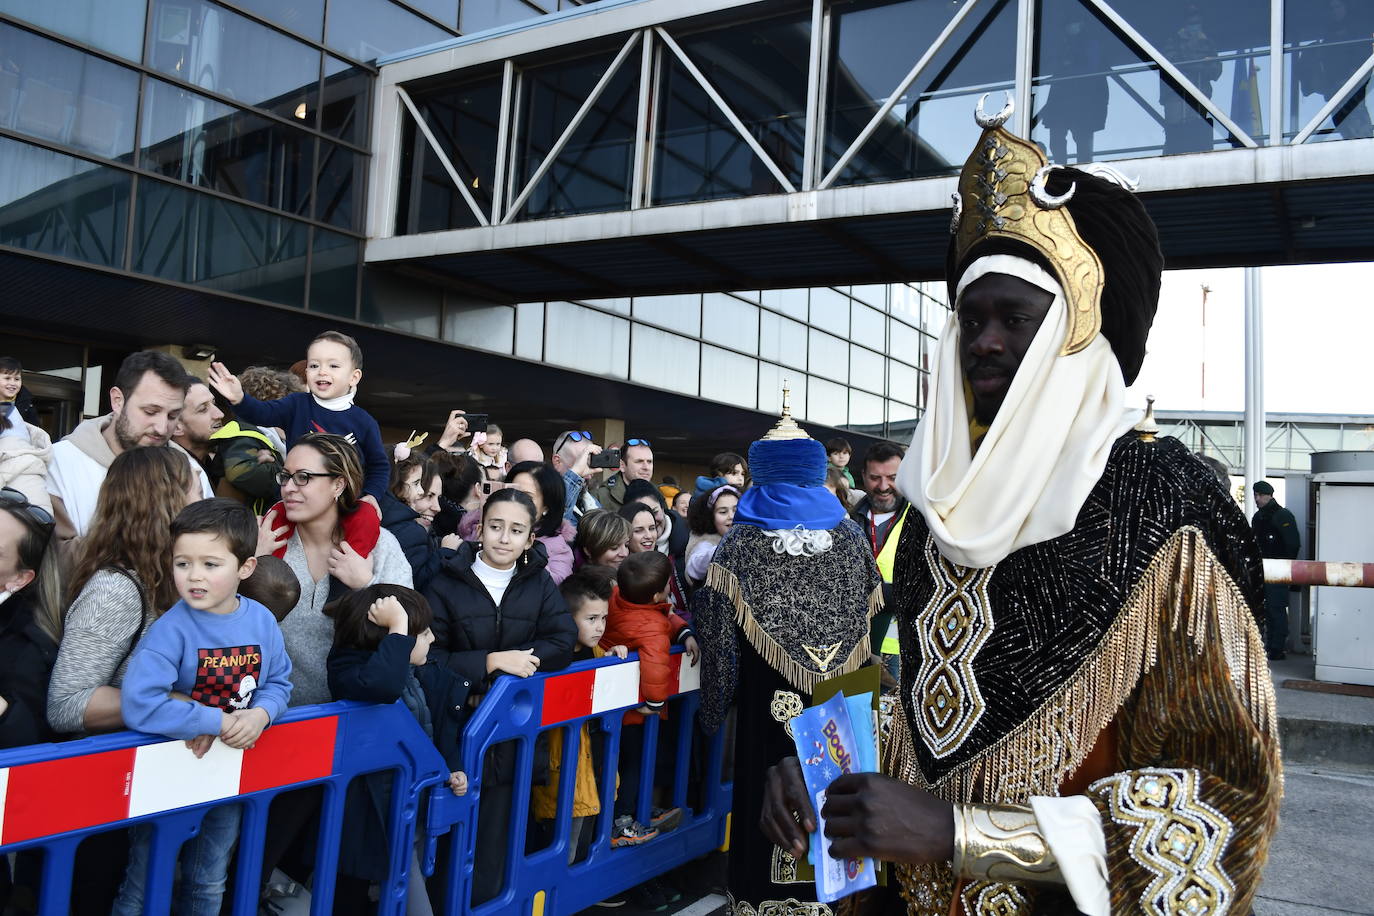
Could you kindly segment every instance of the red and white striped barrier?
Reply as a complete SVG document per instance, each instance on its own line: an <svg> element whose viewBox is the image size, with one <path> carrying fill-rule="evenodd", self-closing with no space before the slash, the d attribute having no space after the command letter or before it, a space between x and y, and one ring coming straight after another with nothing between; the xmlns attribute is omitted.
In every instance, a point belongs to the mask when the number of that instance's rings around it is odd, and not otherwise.
<svg viewBox="0 0 1374 916"><path fill-rule="evenodd" d="M1306 561L1302 560L1263 559L1265 584L1279 584L1305 586L1325 586L1374 588L1374 563Z"/></svg>
<svg viewBox="0 0 1374 916"><path fill-rule="evenodd" d="M338 715L277 725L265 731L251 750L236 750L217 740L204 757L198 761L182 741L172 741L4 768L0 768L0 844L10 844L111 823L328 776L334 772Z"/></svg>
<svg viewBox="0 0 1374 916"><path fill-rule="evenodd" d="M640 704L642 700L639 689L640 666L638 661L596 667L590 670L552 676L545 682L541 721L543 727ZM677 683L676 695L698 690L700 686L700 666L691 664L684 654L675 654L669 657Z"/></svg>

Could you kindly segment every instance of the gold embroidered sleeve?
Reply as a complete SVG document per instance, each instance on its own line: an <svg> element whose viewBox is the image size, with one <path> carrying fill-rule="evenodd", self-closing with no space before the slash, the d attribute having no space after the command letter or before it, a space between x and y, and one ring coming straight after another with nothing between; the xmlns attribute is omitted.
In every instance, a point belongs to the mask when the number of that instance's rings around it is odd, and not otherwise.
<svg viewBox="0 0 1374 916"><path fill-rule="evenodd" d="M1094 783L1088 793L1103 816L1112 914L1249 914L1276 824L1282 781L1271 684L1260 638L1242 594L1199 538L1189 569L1160 612L1167 619L1154 650L1159 656L1117 718L1122 771Z"/></svg>

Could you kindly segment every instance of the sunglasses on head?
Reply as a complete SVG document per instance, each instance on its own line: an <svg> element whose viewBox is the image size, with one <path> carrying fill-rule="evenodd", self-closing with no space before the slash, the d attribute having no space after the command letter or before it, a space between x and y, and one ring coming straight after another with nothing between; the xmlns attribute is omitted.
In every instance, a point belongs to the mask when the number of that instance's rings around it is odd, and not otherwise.
<svg viewBox="0 0 1374 916"><path fill-rule="evenodd" d="M557 440L553 449L555 453L559 451L567 441L580 442L585 441L589 442L593 441L592 434L588 431L583 430L581 431L571 431L564 434Z"/></svg>
<svg viewBox="0 0 1374 916"><path fill-rule="evenodd" d="M633 438L626 440L626 446L640 446L648 448L652 447L649 440L640 438Z"/></svg>
<svg viewBox="0 0 1374 916"><path fill-rule="evenodd" d="M39 506L32 504L24 494L16 489L9 487L0 488L0 507L20 511L37 524L47 529L51 529L55 524L55 519L48 511Z"/></svg>

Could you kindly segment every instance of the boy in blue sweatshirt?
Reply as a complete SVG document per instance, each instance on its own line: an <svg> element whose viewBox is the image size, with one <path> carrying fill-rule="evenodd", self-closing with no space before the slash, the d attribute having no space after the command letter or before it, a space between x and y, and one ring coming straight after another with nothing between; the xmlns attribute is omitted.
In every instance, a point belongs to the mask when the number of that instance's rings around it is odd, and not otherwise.
<svg viewBox="0 0 1374 916"><path fill-rule="evenodd" d="M258 531L255 517L247 507L230 499L210 499L188 505L172 523L174 580L181 599L151 625L133 654L122 686L121 709L128 728L185 740L197 757L203 757L217 737L233 749L251 748L264 729L288 707L291 666L276 618L265 606L237 594L238 584L254 571ZM175 912L211 916L220 910L228 862L237 838L242 809L234 803L206 810L199 835L186 843L180 856L181 879ZM151 826L143 823L132 828L128 869L113 910L114 916L136 916L143 911Z"/></svg>
<svg viewBox="0 0 1374 916"><path fill-rule="evenodd" d="M308 347L305 373L308 391L293 393L274 401L260 401L245 393L239 380L220 362L213 363L208 373L209 384L232 404L237 416L257 425L279 427L285 431L288 448L307 433L322 432L340 435L350 440L358 448L364 469L364 492L373 498L374 507L388 488L391 463L383 445L378 424L368 412L352 403L362 374L362 352L355 339L338 331L325 331L316 337Z"/></svg>

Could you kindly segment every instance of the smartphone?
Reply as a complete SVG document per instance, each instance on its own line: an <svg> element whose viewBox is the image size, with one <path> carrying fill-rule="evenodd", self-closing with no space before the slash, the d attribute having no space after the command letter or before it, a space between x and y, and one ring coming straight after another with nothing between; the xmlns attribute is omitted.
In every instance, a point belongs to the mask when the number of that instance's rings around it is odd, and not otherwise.
<svg viewBox="0 0 1374 916"><path fill-rule="evenodd" d="M492 481L483 481L481 487L482 491L484 495L490 495L492 491Z"/></svg>
<svg viewBox="0 0 1374 916"><path fill-rule="evenodd" d="M468 413L464 415L468 425L469 432L485 432L489 422L489 415L486 413Z"/></svg>
<svg viewBox="0 0 1374 916"><path fill-rule="evenodd" d="M594 469L611 468L619 468L621 461L621 452L617 449L604 449L599 453L591 456L588 463L589 467Z"/></svg>

